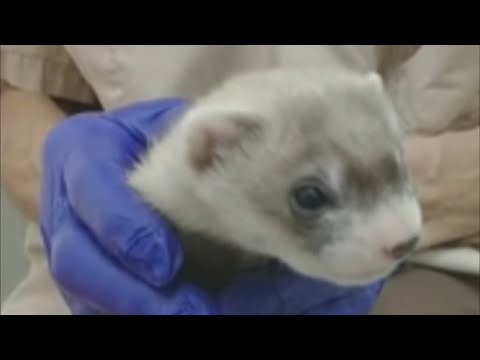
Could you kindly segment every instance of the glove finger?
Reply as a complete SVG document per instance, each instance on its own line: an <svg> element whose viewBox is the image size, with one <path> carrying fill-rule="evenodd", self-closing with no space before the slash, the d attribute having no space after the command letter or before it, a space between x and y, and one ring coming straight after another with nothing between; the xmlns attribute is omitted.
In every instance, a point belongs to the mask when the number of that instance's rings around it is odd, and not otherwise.
<svg viewBox="0 0 480 360"><path fill-rule="evenodd" d="M183 257L180 244L175 235L173 228L152 209L146 205L128 185L125 180L121 169L114 164L91 162L86 153L75 153L65 167L65 185L70 205L83 224L90 230L107 252L151 285L160 287L170 282L176 274L182 263Z"/></svg>
<svg viewBox="0 0 480 360"><path fill-rule="evenodd" d="M119 314L208 314L213 312L214 308L211 300L197 289L188 285L172 287L160 292L151 287L123 269L111 259L99 248L86 229L72 217L67 216L52 240L51 268L55 279L60 283L61 287L78 301L94 309L100 309L102 313ZM80 312L84 310L74 307L73 311Z"/></svg>

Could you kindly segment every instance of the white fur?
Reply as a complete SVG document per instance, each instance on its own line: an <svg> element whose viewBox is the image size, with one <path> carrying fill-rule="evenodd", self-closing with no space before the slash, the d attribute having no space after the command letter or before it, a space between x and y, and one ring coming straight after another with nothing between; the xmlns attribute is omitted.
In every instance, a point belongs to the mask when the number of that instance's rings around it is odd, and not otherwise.
<svg viewBox="0 0 480 360"><path fill-rule="evenodd" d="M387 254L392 248L405 242L419 234L421 227L421 214L419 204L413 196L405 195L403 196L395 196L378 205L371 212L363 214L357 214L350 230L351 241L345 241L331 244L324 249L320 255L321 261L330 271L330 277L338 282L346 284L359 284L370 281L379 276L387 274L393 270L398 264L397 260L391 258Z"/></svg>
<svg viewBox="0 0 480 360"><path fill-rule="evenodd" d="M348 71L296 72L278 70L236 78L200 100L187 112L170 134L154 144L129 177L129 182L145 199L180 226L215 237L256 253L277 257L301 273L343 284L356 284L370 281L391 271L398 263L385 256L384 251L418 234L421 222L419 206L412 196L401 193L379 203L371 212L356 214L347 229L338 229L335 239L318 253L298 248L301 239L285 231L281 223L274 222L264 214L254 211L244 189L264 180L261 176L269 173L273 188L275 177L274 158L279 161L301 150L304 145L297 137L298 123L278 108L305 98L317 117L324 109L344 120L383 121L389 125L393 135L397 133L397 119L383 92L380 78L376 75L354 74ZM219 114L237 112L259 115L268 131L261 143L252 143L248 149L254 153L257 169L239 155L231 158L224 168L198 175L188 162L188 138L195 127L202 122L206 124ZM364 147L363 157L376 157L379 151L395 146L388 137L372 139L366 137L357 143ZM334 136L345 136L345 141L361 137L356 128L346 129L344 123L330 122L325 128ZM338 94L350 93L349 86L359 102L346 107L339 96L328 97L328 88L342 82L344 88L338 89ZM340 165L333 160L322 159L331 162L328 172L334 187L340 184ZM293 179L306 167L299 163L288 175ZM311 135L314 140L318 126L313 125ZM282 197L276 207L285 211ZM305 166L313 168L318 159L314 159ZM364 101L367 105L365 110L360 106ZM343 209L347 213L353 209Z"/></svg>

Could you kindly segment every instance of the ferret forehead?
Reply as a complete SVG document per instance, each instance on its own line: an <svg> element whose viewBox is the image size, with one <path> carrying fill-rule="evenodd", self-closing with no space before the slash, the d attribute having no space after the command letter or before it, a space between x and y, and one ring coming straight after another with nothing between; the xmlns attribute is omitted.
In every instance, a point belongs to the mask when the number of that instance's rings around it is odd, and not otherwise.
<svg viewBox="0 0 480 360"><path fill-rule="evenodd" d="M390 152L399 145L400 135L395 126L397 120L394 113L382 99L377 100L373 99L366 94L346 95L342 98L334 93L327 95L312 94L301 96L289 96L279 100L274 108L275 114L271 115L270 122L281 123L277 128L294 129L306 146L321 148L328 148L332 146L338 146L364 157L374 157L379 154L383 156L383 152Z"/></svg>

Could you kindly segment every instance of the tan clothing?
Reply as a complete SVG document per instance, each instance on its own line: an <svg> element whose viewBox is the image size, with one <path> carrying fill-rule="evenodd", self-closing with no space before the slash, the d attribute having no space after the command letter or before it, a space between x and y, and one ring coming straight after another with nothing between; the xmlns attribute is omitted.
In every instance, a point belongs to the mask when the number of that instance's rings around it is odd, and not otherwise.
<svg viewBox="0 0 480 360"><path fill-rule="evenodd" d="M283 66L327 66L340 63L350 67L381 72L394 101L405 122L405 128L410 132L433 134L453 129L471 128L479 125L479 46L359 46L247 45L197 45L156 46L148 45L66 45L48 46L40 45L18 46L7 46L1 45L1 78L22 89L43 92L54 96L87 103L93 102L96 96L106 110L140 100L173 96L192 97L199 95L223 79L237 72L253 69ZM26 312L37 313L49 308L39 297L36 304L21 299L34 298L34 286L38 286L38 291L49 293L52 307L59 313L64 313L66 309L52 289L52 284L47 274L36 275L35 271L46 271L43 252L40 235L33 230L30 250L32 266L31 275L10 298L2 309L4 313ZM468 234L464 234L461 229L454 235L460 238L473 235L470 228ZM474 263L474 272L480 272Z"/></svg>
<svg viewBox="0 0 480 360"><path fill-rule="evenodd" d="M28 260L30 267L26 277L13 291L2 305L1 313L3 315L69 315L70 311L57 288L50 274L48 267L47 260L44 250L40 232L36 224L31 223L27 225L26 242L26 251Z"/></svg>
<svg viewBox="0 0 480 360"><path fill-rule="evenodd" d="M95 93L106 109L138 100L166 96L179 96L190 97L198 95L224 78L240 71L277 66L326 66L330 63L340 63L361 69L378 70L383 74L410 130L431 134L448 130L475 126L479 125L479 75L480 47L475 45L466 46L442 45L417 46L373 45L327 46L279 45L174 45L157 46L149 45L1 45L1 78L23 89L45 92L47 94L81 102L93 102Z"/></svg>
<svg viewBox="0 0 480 360"><path fill-rule="evenodd" d="M453 275L448 273L413 267L405 270L390 279L386 285L373 310L371 315L480 315L480 305L478 277L476 278Z"/></svg>
<svg viewBox="0 0 480 360"><path fill-rule="evenodd" d="M58 45L1 45L1 79L6 81L12 85L21 89L32 91L45 93L51 96L82 102L90 103L94 101L95 96L91 88L78 70L72 59L67 53L63 47Z"/></svg>

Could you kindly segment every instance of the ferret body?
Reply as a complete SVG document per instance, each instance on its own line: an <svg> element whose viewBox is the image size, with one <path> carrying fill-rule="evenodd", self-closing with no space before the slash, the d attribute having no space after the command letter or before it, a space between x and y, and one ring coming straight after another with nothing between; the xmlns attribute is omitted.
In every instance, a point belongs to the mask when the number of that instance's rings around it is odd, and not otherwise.
<svg viewBox="0 0 480 360"><path fill-rule="evenodd" d="M189 106L167 133L154 142L129 176L129 183L143 198L178 228L186 255L182 275L188 280L212 290L221 288L238 275L274 259L282 262L300 274L344 285L364 284L389 273L414 249L421 224L420 209L402 156L400 121L383 87L380 77L373 73L358 73L343 69L275 69L242 74L228 80Z"/></svg>

